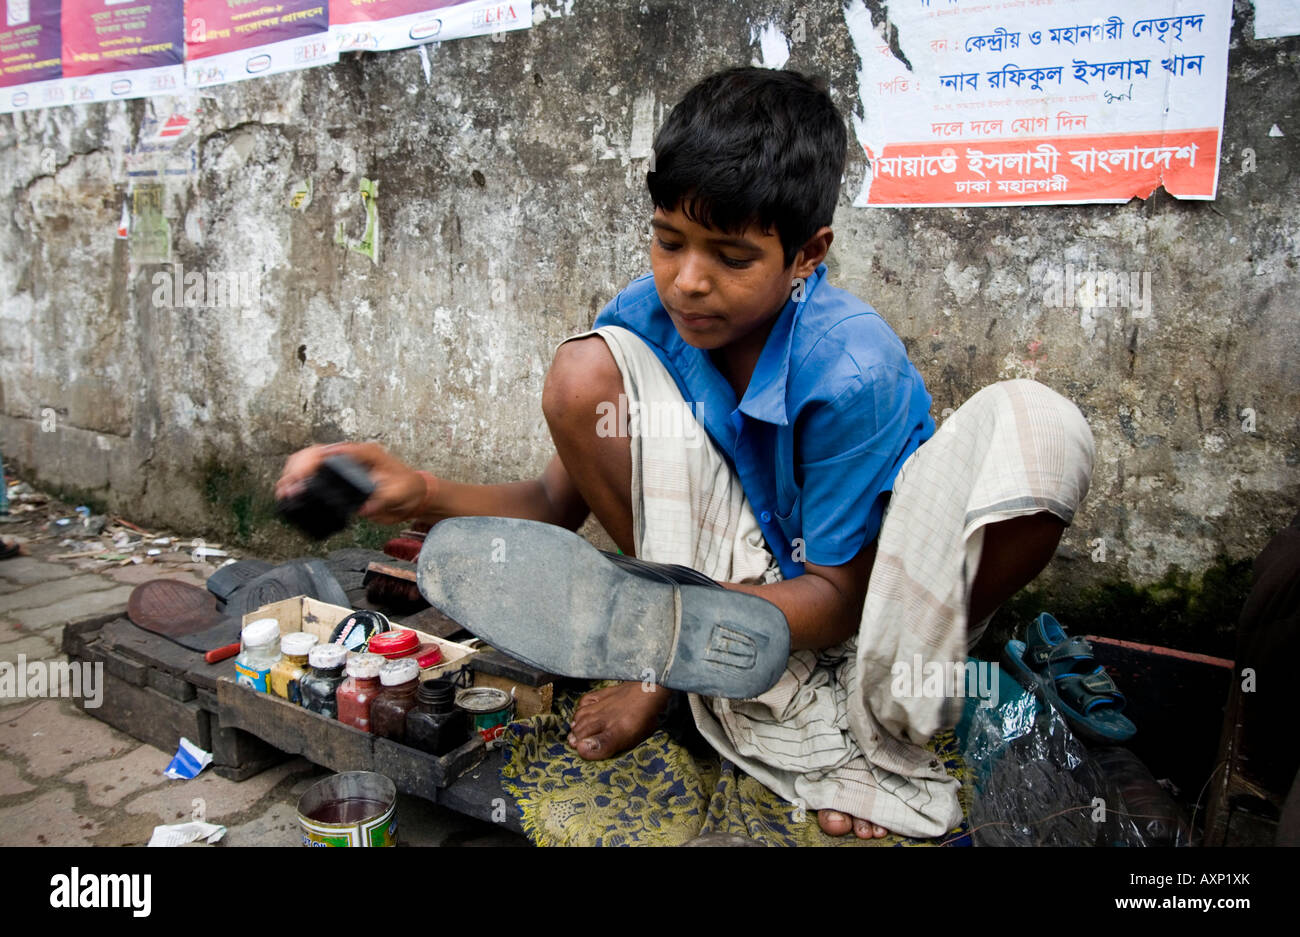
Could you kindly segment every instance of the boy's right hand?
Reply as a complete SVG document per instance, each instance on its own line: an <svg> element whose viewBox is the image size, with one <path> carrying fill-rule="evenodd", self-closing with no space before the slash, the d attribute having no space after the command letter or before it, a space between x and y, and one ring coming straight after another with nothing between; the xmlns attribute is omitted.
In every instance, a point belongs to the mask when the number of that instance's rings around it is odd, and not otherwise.
<svg viewBox="0 0 1300 937"><path fill-rule="evenodd" d="M345 454L365 468L375 486L375 490L359 511L360 515L380 524L399 523L418 516L428 494L425 477L375 443L337 443L325 445L312 445L289 456L275 487L277 501L299 493L326 457Z"/></svg>

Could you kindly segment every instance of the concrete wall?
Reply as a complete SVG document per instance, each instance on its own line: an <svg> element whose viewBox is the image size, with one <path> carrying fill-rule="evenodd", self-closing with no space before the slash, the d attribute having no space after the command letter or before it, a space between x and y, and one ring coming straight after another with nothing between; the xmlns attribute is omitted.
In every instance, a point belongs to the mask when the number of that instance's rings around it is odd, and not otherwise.
<svg viewBox="0 0 1300 937"><path fill-rule="evenodd" d="M142 521L229 531L236 512L246 540L257 543L266 490L288 453L311 441L373 437L424 468L468 481L513 480L539 471L550 454L538 398L554 343L589 324L607 298L648 267L644 178L652 130L691 83L716 68L759 60L762 26L794 36L787 67L825 74L846 115L859 108L858 55L840 3L568 1L535 7L534 29L390 53L349 55L337 65L213 89L195 97L77 106L0 117L0 184L11 206L0 224L0 384L4 453L44 484L90 493ZM1157 582L1176 566L1195 575L1223 560L1250 557L1300 507L1300 326L1297 314L1297 68L1300 39L1253 41L1251 4L1238 0L1232 37L1220 195L1214 203L1177 201L1162 193L1122 206L907 211L853 208L865 165L855 141L835 226L832 280L871 301L906 341L935 398L936 415L997 378L1032 376L1073 398L1091 421L1099 449L1094 485L1053 574L1069 583ZM260 298L245 308L170 309L155 304L153 275L171 267L133 262L127 241L114 237L133 168L171 164L163 204L175 260L191 271L252 273ZM1042 302L1051 276L1066 266L1151 274L1152 315L1140 320L1121 308L1090 318ZM362 177L379 180L380 263L334 244L338 223L355 239L365 226L358 188ZM149 152L152 136L174 109L193 120L170 152ZM290 187L310 178L314 194L304 211L289 207Z"/></svg>

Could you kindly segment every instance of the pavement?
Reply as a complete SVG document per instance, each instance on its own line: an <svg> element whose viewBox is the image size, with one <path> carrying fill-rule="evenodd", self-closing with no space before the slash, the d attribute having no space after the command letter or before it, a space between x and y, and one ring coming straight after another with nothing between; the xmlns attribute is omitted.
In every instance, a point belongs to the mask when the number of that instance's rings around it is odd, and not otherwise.
<svg viewBox="0 0 1300 937"><path fill-rule="evenodd" d="M0 846L41 845L145 846L156 826L202 818L228 828L224 839L209 848L301 845L295 807L300 794L332 772L300 758L292 759L239 783L220 778L209 768L193 780L171 780L162 773L174 754L141 742L87 715L70 699L16 696L16 687L0 693ZM6 540L23 542L27 555L0 561L0 662L66 660L60 649L64 623L122 608L136 583L163 576L202 585L217 565L182 561L184 553L169 563L110 565L86 557L56 558L67 550L47 528L49 513L14 515L0 529ZM525 840L505 828L469 818L419 798L399 794L397 813L401 845L527 845Z"/></svg>

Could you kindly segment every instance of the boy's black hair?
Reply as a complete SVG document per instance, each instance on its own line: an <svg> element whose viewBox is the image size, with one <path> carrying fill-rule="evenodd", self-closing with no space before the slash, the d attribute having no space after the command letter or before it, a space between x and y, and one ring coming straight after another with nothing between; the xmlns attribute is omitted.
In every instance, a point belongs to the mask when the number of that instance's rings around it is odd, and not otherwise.
<svg viewBox="0 0 1300 937"><path fill-rule="evenodd" d="M688 218L698 224L734 235L753 223L769 232L775 227L783 247L786 267L818 228L831 224L846 159L847 137L844 123L821 80L795 72L753 67L738 67L715 73L694 86L674 108L656 135L647 183L654 206L670 212L680 206Z"/></svg>

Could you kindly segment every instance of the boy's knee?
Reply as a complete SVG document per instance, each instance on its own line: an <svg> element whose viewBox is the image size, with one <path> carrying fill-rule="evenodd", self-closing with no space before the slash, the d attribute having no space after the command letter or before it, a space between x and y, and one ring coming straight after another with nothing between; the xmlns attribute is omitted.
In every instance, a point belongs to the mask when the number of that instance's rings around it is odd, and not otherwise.
<svg viewBox="0 0 1300 937"><path fill-rule="evenodd" d="M1090 474L1095 455L1095 443L1091 429L1077 405L1067 398L1042 383L1024 378L1000 382L991 386L1001 389L1011 405L1008 415L1013 419L1020 419L1022 414L1028 415L1030 424L1046 431L1045 437L1039 440L1040 445L1060 446L1071 457L1082 457L1086 462Z"/></svg>
<svg viewBox="0 0 1300 937"><path fill-rule="evenodd" d="M1090 487L1095 459L1095 441L1091 430L1077 404L1043 384L1028 380L1015 380L999 384L1008 396L1015 399L1010 408L1015 424L1035 430L1031 446L1035 471L1043 485L1054 488L1056 499L1069 507L1071 515L1078 508Z"/></svg>
<svg viewBox="0 0 1300 937"><path fill-rule="evenodd" d="M623 391L622 377L617 364L603 339L597 335L565 342L557 349L544 383L542 399L543 413L549 424L576 417L596 419L598 404L607 400L617 404L617 395Z"/></svg>

